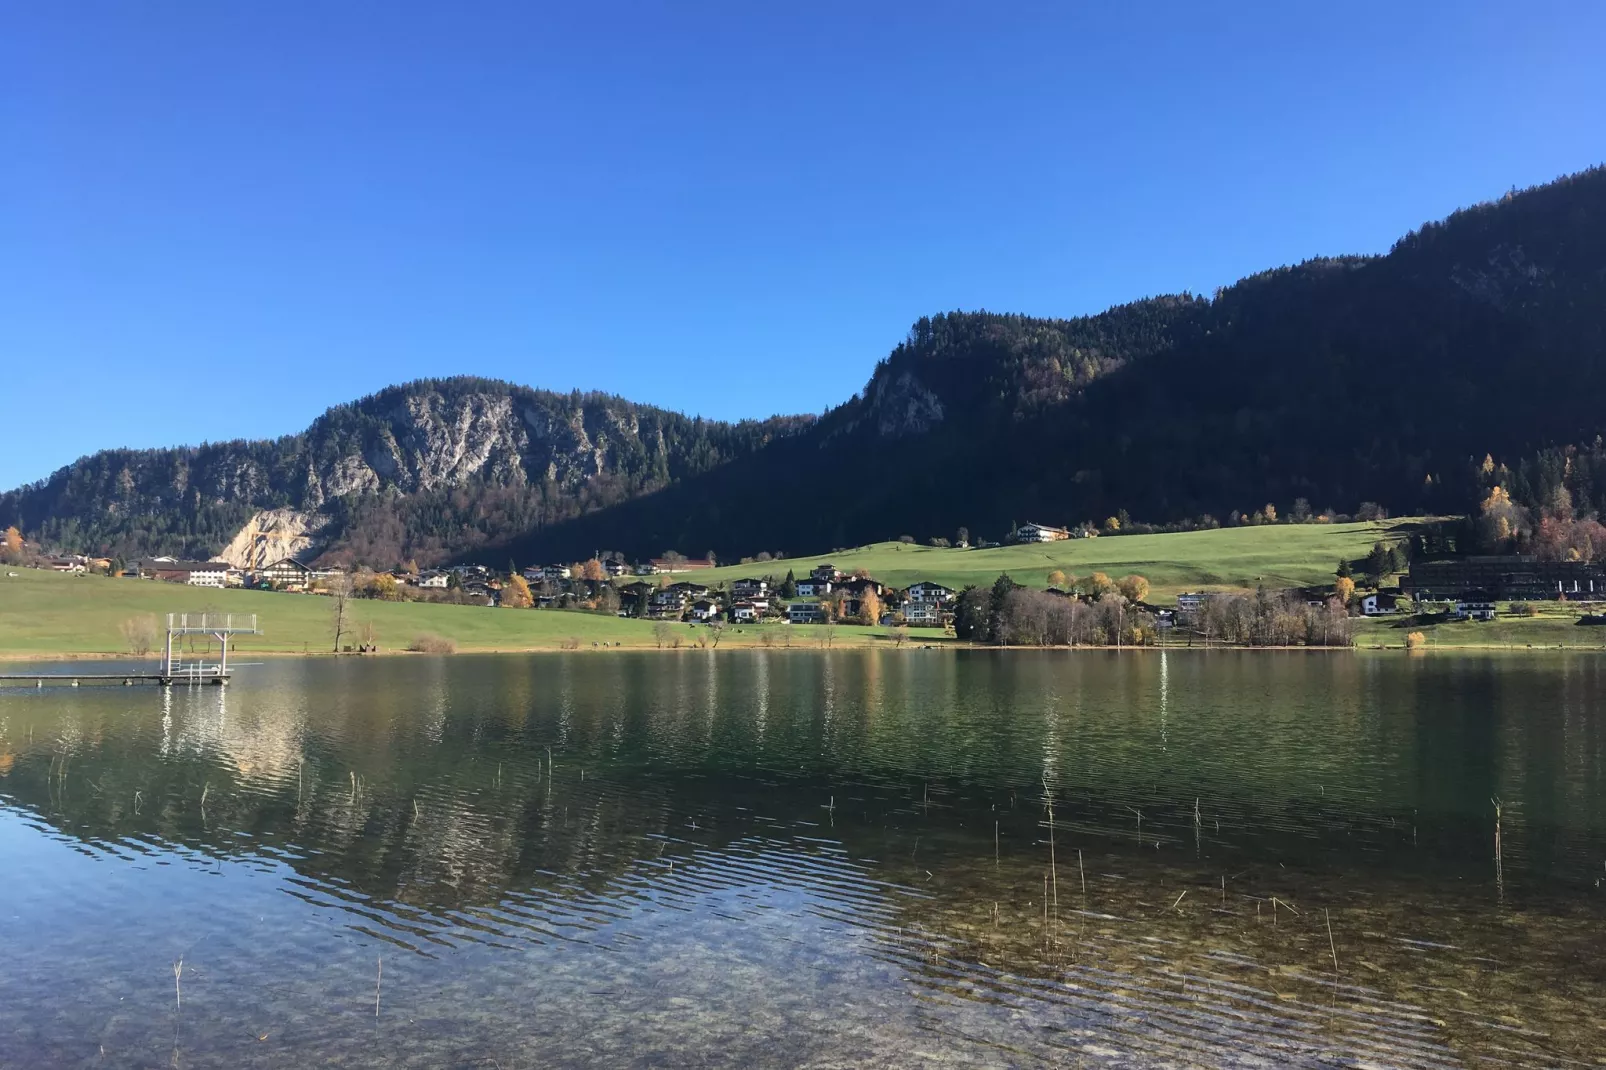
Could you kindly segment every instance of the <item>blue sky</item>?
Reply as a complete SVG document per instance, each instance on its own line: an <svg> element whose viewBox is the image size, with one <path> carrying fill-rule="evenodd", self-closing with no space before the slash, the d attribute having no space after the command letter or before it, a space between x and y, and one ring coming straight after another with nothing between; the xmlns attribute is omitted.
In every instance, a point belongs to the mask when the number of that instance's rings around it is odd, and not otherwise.
<svg viewBox="0 0 1606 1070"><path fill-rule="evenodd" d="M1606 159L1606 4L880 4L186 3L152 2L12 5L0 49L0 488L41 477L87 451L292 433L327 407L404 379L471 372L554 389L594 388L722 419L821 409L849 397L919 315L960 307L1072 316L1157 292L1208 291L1254 271L1320 254L1381 251L1421 221Z"/></svg>

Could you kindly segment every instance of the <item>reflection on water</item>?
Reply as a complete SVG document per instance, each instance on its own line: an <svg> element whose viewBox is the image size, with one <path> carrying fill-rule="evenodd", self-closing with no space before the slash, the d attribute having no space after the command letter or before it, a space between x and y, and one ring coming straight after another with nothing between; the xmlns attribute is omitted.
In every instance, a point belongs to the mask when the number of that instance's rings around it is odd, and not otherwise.
<svg viewBox="0 0 1606 1070"><path fill-rule="evenodd" d="M1590 656L1405 659L1346 655L691 651L480 658L280 662L245 672L232 689L0 691L0 940L0 1065L231 1065L846 1065L1595 1065L1606 1051L1606 749L1600 712L1606 662Z"/></svg>

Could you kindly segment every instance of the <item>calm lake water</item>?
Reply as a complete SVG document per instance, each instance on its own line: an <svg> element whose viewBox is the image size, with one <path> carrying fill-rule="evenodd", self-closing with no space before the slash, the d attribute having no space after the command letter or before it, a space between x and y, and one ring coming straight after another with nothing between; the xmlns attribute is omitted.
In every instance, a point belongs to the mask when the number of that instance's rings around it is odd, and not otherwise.
<svg viewBox="0 0 1606 1070"><path fill-rule="evenodd" d="M1426 657L1235 652L1009 653L913 651L627 653L277 662L243 669L231 689L0 689L0 1066L927 1066L931 1065L1598 1066L1606 1046L1606 657L1580 655Z"/></svg>

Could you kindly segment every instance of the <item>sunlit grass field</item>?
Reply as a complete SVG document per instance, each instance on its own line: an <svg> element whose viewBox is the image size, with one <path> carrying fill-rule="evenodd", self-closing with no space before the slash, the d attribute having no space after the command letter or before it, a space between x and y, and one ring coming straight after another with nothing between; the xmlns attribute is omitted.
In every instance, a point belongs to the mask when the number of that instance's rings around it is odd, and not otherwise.
<svg viewBox="0 0 1606 1070"><path fill-rule="evenodd" d="M1403 539L1422 518L1404 518L1390 521L1329 525L1275 525L1177 533L1145 534L964 550L885 542L835 553L693 571L677 577L710 584L750 576L784 576L789 569L801 576L820 563L830 562L847 573L863 567L881 581L901 587L920 580L933 580L952 587L991 584L1002 571L1026 586L1046 587L1048 574L1056 569L1081 578L1100 570L1115 578L1132 572L1144 575L1151 583L1151 601L1169 601L1185 590L1268 587L1279 588L1331 583L1339 559L1362 559L1379 539Z"/></svg>
<svg viewBox="0 0 1606 1070"><path fill-rule="evenodd" d="M134 579L63 575L38 569L0 568L0 656L128 653L121 627L126 620L149 613L162 620L168 612L256 613L263 635L239 637L237 652L316 653L333 651L333 600L325 596L241 590L216 590ZM356 643L365 626L371 625L381 650L404 650L415 636L427 634L449 639L462 651L521 651L614 644L637 648L658 646L660 638L652 623L585 611L531 610L353 600L348 603L348 630L341 645ZM764 644L814 646L824 639L817 626L769 624L726 627L719 646ZM840 626L827 633L832 646L889 642L889 629ZM675 623L668 642L692 648L708 630ZM941 637L935 629L915 629L910 642L933 642Z"/></svg>

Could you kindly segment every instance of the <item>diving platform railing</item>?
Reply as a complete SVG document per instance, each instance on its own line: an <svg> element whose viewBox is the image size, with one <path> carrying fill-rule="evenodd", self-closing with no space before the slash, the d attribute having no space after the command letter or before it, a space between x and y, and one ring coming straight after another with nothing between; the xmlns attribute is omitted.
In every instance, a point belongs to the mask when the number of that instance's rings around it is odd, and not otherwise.
<svg viewBox="0 0 1606 1070"><path fill-rule="evenodd" d="M178 682L226 684L228 678L228 649L230 640L236 635L259 634L256 614L204 613L169 613L167 619L166 637L160 679L163 684ZM175 658L174 637L205 635L219 640L221 654L218 663L208 664L203 660L184 664L182 657Z"/></svg>

